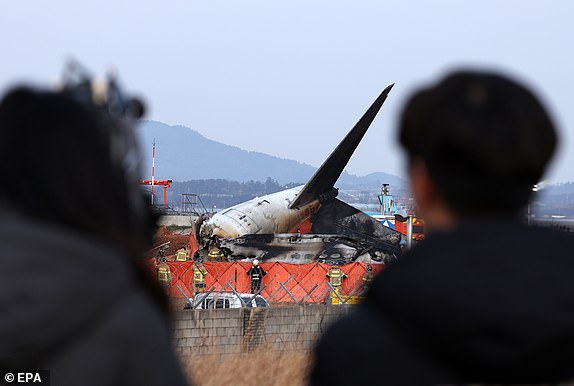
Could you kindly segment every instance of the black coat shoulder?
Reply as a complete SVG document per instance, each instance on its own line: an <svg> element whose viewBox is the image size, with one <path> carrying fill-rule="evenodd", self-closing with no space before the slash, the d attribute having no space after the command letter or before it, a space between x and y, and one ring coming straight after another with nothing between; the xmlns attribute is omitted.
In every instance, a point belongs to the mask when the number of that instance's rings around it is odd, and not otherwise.
<svg viewBox="0 0 574 386"><path fill-rule="evenodd" d="M367 306L357 306L357 309L347 316L333 323L317 344L314 353L314 366L311 374L310 385L315 386L331 386L342 385L370 386L379 384L398 385L429 385L452 380L434 364L418 352L417 347L406 337L387 323L377 310Z"/></svg>
<svg viewBox="0 0 574 386"><path fill-rule="evenodd" d="M442 383L546 383L574 379L574 317L569 306L574 303L574 257L574 237L570 234L529 227L513 222L479 221L462 225L451 232L434 235L383 271L375 280L364 303L352 315L334 324L318 343L312 380L314 385L333 384L431 384ZM343 374L335 358L347 364L348 368Z"/></svg>

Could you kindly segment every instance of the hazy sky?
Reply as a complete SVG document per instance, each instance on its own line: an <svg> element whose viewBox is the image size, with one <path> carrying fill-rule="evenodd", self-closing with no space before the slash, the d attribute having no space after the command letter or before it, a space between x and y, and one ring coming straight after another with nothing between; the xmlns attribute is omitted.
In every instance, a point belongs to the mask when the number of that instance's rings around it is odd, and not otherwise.
<svg viewBox="0 0 574 386"><path fill-rule="evenodd" d="M417 86L435 80L451 68L468 66L499 69L524 80L542 94L560 128L562 145L548 176L555 181L574 180L574 94L574 55L572 50L574 1L481 0L477 1L389 1L373 0L205 1L184 0L155 2L125 0L84 2L68 0L36 1L2 1L0 8L0 90L18 81L53 82L59 80L65 59L75 57L101 77L110 68L115 69L126 88L144 95L150 106L149 118L174 125L181 124L195 129L209 138L249 150L259 151L319 166L383 88L390 83L397 83L381 112L348 165L348 172L361 175L376 171L403 175L402 154L396 147L395 130L399 110L406 98ZM157 138L159 157L161 153L161 138Z"/></svg>

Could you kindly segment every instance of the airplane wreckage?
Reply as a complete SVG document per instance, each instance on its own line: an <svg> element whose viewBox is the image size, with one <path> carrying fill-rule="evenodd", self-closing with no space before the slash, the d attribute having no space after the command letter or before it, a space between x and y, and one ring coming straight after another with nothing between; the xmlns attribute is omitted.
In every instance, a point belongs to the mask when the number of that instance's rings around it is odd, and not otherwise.
<svg viewBox="0 0 574 386"><path fill-rule="evenodd" d="M396 259L400 253L401 234L383 225L368 215L336 198L338 191L334 185L386 99L394 84L387 86L361 118L305 185L256 198L219 212L209 219L201 217L196 221L190 240L193 249L203 257L209 256L231 261L256 258L265 262L283 262L303 264L317 261L334 264L342 264L355 261L385 263Z"/></svg>

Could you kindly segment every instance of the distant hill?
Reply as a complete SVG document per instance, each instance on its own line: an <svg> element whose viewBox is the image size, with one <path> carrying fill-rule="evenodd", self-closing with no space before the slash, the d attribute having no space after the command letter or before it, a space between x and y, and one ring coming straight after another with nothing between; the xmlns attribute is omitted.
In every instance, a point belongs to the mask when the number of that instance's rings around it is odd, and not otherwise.
<svg viewBox="0 0 574 386"><path fill-rule="evenodd" d="M337 187L348 190L362 190L375 188L379 190L383 183L389 183L393 188L398 188L402 189L405 188L406 181L396 176L382 172L377 172L362 176L357 176L343 172L337 184Z"/></svg>
<svg viewBox="0 0 574 386"><path fill-rule="evenodd" d="M155 164L156 178L161 179L171 178L175 181L184 181L204 179L224 179L243 182L251 180L256 181L264 181L269 177L283 184L294 182L305 183L317 169L312 166L292 160L272 156L264 153L248 151L208 139L203 136L195 130L182 126L171 126L157 121L143 121L139 127L140 140L144 149L146 170L145 175L150 175L151 165L151 145L155 137L157 143ZM404 186L404 181L398 177L380 172L360 177L343 172L337 186L343 189L379 189L382 183L389 183L394 186Z"/></svg>

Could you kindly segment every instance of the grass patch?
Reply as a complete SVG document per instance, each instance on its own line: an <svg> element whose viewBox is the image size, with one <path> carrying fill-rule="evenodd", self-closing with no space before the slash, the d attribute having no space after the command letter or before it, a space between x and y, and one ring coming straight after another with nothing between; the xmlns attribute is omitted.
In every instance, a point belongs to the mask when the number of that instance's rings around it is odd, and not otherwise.
<svg viewBox="0 0 574 386"><path fill-rule="evenodd" d="M253 352L222 356L218 354L195 356L188 356L183 358L183 366L194 386L220 386L224 385L245 386L272 385L281 386L300 386L307 385L312 362L311 360L312 354L308 352L294 351L284 351L260 349Z"/></svg>

